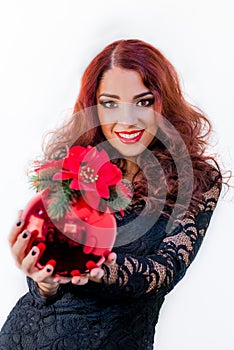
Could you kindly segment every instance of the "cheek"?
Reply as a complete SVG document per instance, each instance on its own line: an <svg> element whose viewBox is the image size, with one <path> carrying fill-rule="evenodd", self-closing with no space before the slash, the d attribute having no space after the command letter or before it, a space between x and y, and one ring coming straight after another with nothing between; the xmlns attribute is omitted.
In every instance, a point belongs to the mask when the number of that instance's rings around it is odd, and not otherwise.
<svg viewBox="0 0 234 350"><path fill-rule="evenodd" d="M99 121L100 124L103 129L106 128L107 128L107 126L111 124L111 120L110 113L109 114L105 111L98 111L98 115Z"/></svg>
<svg viewBox="0 0 234 350"><path fill-rule="evenodd" d="M152 112L145 116L144 121L146 126L148 130L152 131L154 134L158 128L158 125L156 113L153 110Z"/></svg>
<svg viewBox="0 0 234 350"><path fill-rule="evenodd" d="M112 129L110 125L108 124L102 124L101 122L101 129L103 133L107 140L108 139L111 137L112 133L111 129L112 131Z"/></svg>
<svg viewBox="0 0 234 350"><path fill-rule="evenodd" d="M113 117L114 116L110 115L110 111L108 114L108 111L99 111L98 114L99 121L103 134L106 136L110 134L113 127L114 126Z"/></svg>

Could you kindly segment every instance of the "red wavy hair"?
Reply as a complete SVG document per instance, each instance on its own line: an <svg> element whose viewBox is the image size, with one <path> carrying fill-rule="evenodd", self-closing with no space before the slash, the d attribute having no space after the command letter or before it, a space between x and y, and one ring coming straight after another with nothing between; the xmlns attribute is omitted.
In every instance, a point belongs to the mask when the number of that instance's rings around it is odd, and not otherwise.
<svg viewBox="0 0 234 350"><path fill-rule="evenodd" d="M175 136L167 127L163 120L168 120L173 127L180 135L191 160L194 178L189 178L185 168L181 179L186 189L187 182L193 180L193 194L191 204L191 209L197 209L203 191L211 186L217 178L222 179L219 167L214 157L205 154L207 147L207 140L211 130L210 122L201 110L187 102L182 94L177 72L173 66L164 56L161 52L151 45L140 40L118 40L105 47L90 63L83 74L80 91L76 101L71 119L60 128L52 133L52 137L44 149L45 160L60 158L66 154L66 145L97 145L105 139L98 124L98 117L96 109L96 92L103 74L114 66L137 71L140 75L144 84L153 94L155 98L155 103L160 100L162 107L162 123L160 127L160 138L156 136L148 149L156 156L163 174L159 170L160 179L155 187L155 172L150 163L140 156L138 161L141 166L141 176L135 179L134 186L139 196L146 198L149 189L153 199L148 209L155 208L164 195L159 192L163 187L162 178L166 179L167 196L165 204L170 207L175 203L178 192L178 179L176 167L173 161L172 153L176 148ZM124 173L124 162L118 162ZM146 184L146 179L152 178L152 184ZM164 146L169 140L169 146Z"/></svg>

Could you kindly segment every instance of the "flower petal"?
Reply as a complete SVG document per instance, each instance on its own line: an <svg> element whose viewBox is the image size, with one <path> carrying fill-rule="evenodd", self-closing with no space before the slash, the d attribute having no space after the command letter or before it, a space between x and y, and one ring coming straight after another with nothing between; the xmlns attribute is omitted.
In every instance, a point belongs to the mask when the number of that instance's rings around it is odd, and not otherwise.
<svg viewBox="0 0 234 350"><path fill-rule="evenodd" d="M73 178L73 180L71 182L69 187L74 190L80 190L79 182L78 182L77 178Z"/></svg>
<svg viewBox="0 0 234 350"><path fill-rule="evenodd" d="M100 196L98 196L97 192L92 191L88 191L84 193L84 196L87 201L87 202L89 205L91 207L96 210L98 210L98 208L100 201Z"/></svg>
<svg viewBox="0 0 234 350"><path fill-rule="evenodd" d="M118 183L122 178L122 173L120 169L116 166L113 164L109 162L110 163L107 163L101 167L99 172L98 173L99 177L108 184L108 186L114 185Z"/></svg>
<svg viewBox="0 0 234 350"><path fill-rule="evenodd" d="M79 181L80 190L87 191L94 191L94 192L96 191L96 187L95 183L86 183L82 181Z"/></svg>
<svg viewBox="0 0 234 350"><path fill-rule="evenodd" d="M87 152L87 150L85 147L79 146L73 146L69 151L68 155L67 156L64 160L63 167L68 170L78 173L80 167L80 163L81 163L84 157Z"/></svg>
<svg viewBox="0 0 234 350"><path fill-rule="evenodd" d="M96 173L105 163L109 163L110 161L108 156L105 150L98 151L96 147L91 148L93 149L89 149L83 160L88 163L88 164Z"/></svg>
<svg viewBox="0 0 234 350"><path fill-rule="evenodd" d="M74 177L74 174L70 172L66 171L62 171L62 172L55 173L53 176L52 180L65 180L70 179Z"/></svg>
<svg viewBox="0 0 234 350"><path fill-rule="evenodd" d="M108 198L110 197L110 193L109 188L105 181L102 180L104 179L101 179L96 182L97 193L101 196L100 197L104 198Z"/></svg>

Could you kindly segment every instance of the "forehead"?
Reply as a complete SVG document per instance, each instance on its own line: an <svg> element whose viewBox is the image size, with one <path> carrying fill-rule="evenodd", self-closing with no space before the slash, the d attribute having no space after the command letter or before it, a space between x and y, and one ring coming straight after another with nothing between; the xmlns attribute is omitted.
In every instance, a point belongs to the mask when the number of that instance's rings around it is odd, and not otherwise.
<svg viewBox="0 0 234 350"><path fill-rule="evenodd" d="M125 69L118 67L113 67L105 72L100 82L97 92L98 94L105 93L110 93L115 94L119 96L131 96L139 94L147 89L143 82L141 77L139 73L135 70Z"/></svg>

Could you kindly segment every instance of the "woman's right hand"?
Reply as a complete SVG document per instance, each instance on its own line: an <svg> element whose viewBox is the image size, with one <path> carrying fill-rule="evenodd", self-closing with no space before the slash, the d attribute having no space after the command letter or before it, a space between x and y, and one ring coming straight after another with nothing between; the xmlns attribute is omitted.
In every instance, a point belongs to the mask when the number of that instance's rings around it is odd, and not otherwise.
<svg viewBox="0 0 234 350"><path fill-rule="evenodd" d="M30 251L26 255L26 250L30 241L31 233L24 229L24 223L22 217L23 211L19 211L19 217L16 224L13 227L10 233L9 238L9 242L11 249L12 254L15 260L17 266L28 276L34 280L37 284L39 288L40 294L44 297L48 297L54 295L57 291L60 284L68 283L72 280L69 278L56 275L53 275L54 270L54 266L49 262L40 270L36 265L40 254L40 250L37 246L33 246Z"/></svg>

